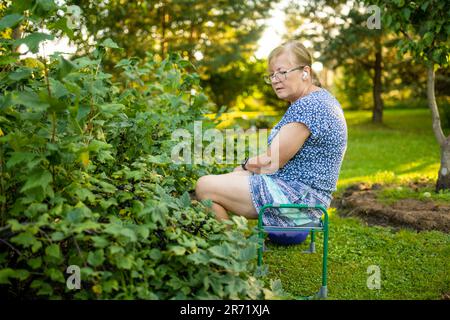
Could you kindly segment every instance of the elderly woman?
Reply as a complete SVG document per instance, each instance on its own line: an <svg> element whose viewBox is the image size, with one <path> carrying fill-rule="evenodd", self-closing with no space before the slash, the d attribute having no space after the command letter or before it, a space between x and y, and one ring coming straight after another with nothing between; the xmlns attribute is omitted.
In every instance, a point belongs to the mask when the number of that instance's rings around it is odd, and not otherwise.
<svg viewBox="0 0 450 320"><path fill-rule="evenodd" d="M347 145L347 127L342 108L339 103L327 90L315 85L311 56L305 47L299 41L290 41L272 50L269 56L268 67L269 74L266 78L266 82L271 85L278 98L289 101L290 105L280 121L274 126L269 135L267 152L246 160L232 172L226 174L202 176L196 183L196 195L199 200L208 199L212 200L212 207L218 219L229 219L227 211L249 218L257 218L260 208L267 203L279 202L280 198L289 203L301 203L311 205L322 204L326 209L330 206L332 194L336 189L339 173ZM269 209L264 213L263 222L270 225L289 226L298 225L290 215L282 215L277 209ZM320 210L308 210L312 219L320 218Z"/></svg>

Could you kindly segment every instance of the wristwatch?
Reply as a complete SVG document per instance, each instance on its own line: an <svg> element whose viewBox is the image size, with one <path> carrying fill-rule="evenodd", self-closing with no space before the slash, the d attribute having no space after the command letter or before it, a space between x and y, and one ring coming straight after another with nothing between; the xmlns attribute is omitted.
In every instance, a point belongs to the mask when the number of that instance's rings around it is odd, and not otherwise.
<svg viewBox="0 0 450 320"><path fill-rule="evenodd" d="M246 167L245 166L247 163L249 159L248 157L246 158L245 159L241 164L242 169L246 171L247 171Z"/></svg>

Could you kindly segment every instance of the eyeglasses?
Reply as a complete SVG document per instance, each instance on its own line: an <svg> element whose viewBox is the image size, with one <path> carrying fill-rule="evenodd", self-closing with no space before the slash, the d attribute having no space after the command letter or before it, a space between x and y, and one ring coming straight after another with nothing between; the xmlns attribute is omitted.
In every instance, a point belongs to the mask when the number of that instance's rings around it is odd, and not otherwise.
<svg viewBox="0 0 450 320"><path fill-rule="evenodd" d="M269 75L264 76L264 81L268 84L272 84L273 79L275 79L275 78L279 81L283 81L287 79L287 74L293 71L298 70L299 70L305 67L306 66L299 66L294 68L293 68L286 71L279 71Z"/></svg>

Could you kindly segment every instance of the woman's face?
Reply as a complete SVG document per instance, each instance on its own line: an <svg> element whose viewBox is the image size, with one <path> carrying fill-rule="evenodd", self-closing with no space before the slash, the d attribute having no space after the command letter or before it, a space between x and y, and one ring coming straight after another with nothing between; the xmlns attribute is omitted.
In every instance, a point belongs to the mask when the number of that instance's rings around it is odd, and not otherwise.
<svg viewBox="0 0 450 320"><path fill-rule="evenodd" d="M292 103L298 99L301 95L305 87L307 82L304 80L302 80L303 68L292 71L286 74L286 79L284 79L284 75L278 75L278 77L271 78L272 82L272 87L275 92L280 99L286 100ZM284 52L279 55L273 58L272 59L269 66L269 73L271 74L282 71L286 71L295 68L300 66L292 62L294 61L288 52Z"/></svg>

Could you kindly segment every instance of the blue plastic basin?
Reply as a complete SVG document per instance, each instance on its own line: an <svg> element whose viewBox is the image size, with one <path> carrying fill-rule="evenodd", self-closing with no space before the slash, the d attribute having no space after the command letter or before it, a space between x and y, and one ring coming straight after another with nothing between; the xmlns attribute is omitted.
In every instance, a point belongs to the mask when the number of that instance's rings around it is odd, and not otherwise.
<svg viewBox="0 0 450 320"><path fill-rule="evenodd" d="M309 231L292 231L288 232L278 231L270 231L269 233L268 231L268 236L271 241L271 242L282 245L288 245L299 244L305 241L309 234Z"/></svg>

